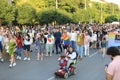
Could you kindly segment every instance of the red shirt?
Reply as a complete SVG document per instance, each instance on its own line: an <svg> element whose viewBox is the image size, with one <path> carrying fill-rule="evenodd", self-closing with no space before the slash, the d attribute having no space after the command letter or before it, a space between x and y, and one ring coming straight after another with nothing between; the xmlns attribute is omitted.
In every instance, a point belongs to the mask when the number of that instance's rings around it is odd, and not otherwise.
<svg viewBox="0 0 120 80"><path fill-rule="evenodd" d="M16 41L18 46L21 48L22 48L22 37L16 37Z"/></svg>

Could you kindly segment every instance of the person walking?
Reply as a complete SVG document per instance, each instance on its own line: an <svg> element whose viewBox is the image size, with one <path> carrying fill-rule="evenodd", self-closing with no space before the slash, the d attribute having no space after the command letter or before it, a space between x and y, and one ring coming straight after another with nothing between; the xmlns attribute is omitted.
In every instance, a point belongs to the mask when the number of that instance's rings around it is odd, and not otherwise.
<svg viewBox="0 0 120 80"><path fill-rule="evenodd" d="M91 40L90 36L89 36L87 31L85 32L84 43L85 53L84 54L85 56L89 56L89 45Z"/></svg>
<svg viewBox="0 0 120 80"><path fill-rule="evenodd" d="M83 57L83 53L84 43L84 33L83 35L82 30L80 30L78 35L77 36L77 53L79 54L79 58L81 61Z"/></svg>
<svg viewBox="0 0 120 80"><path fill-rule="evenodd" d="M54 43L54 37L51 33L51 32L48 31L48 35L44 36L47 38L46 47L46 55L47 57L49 52L50 52L50 56L52 56L53 47Z"/></svg>
<svg viewBox="0 0 120 80"><path fill-rule="evenodd" d="M4 36L2 35L2 31L0 31L0 61L3 62L4 61L2 51L3 53L3 40Z"/></svg>
<svg viewBox="0 0 120 80"><path fill-rule="evenodd" d="M37 56L37 60L43 60L43 56L44 48L44 39L41 34L37 34L36 41L37 50L38 50Z"/></svg>
<svg viewBox="0 0 120 80"><path fill-rule="evenodd" d="M101 42L101 51L103 58L104 58L106 51L106 44L107 46L106 38L104 36Z"/></svg>
<svg viewBox="0 0 120 80"><path fill-rule="evenodd" d="M17 48L16 52L17 56L17 59L21 60L22 54L22 47L23 49L22 41L22 37L20 33L17 33L16 37L16 41L17 47L15 48Z"/></svg>
<svg viewBox="0 0 120 80"><path fill-rule="evenodd" d="M8 52L10 56L10 65L9 66L10 68L16 66L15 55L15 51L16 43L15 36L14 36L10 34L9 35L9 39L8 48Z"/></svg>

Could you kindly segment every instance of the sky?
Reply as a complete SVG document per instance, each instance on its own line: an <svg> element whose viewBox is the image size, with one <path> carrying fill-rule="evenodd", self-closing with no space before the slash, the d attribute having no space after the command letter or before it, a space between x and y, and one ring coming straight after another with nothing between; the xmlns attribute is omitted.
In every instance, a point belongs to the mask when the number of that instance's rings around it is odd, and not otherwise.
<svg viewBox="0 0 120 80"><path fill-rule="evenodd" d="M118 4L120 7L120 0L105 0L108 2L112 2Z"/></svg>

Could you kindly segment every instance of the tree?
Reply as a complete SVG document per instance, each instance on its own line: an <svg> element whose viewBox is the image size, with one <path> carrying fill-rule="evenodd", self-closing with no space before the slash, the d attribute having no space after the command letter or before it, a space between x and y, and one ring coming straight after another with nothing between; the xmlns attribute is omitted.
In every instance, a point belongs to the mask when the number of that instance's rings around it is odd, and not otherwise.
<svg viewBox="0 0 120 80"><path fill-rule="evenodd" d="M111 15L111 16L106 17L105 21L106 23L110 23L114 21L118 21L117 17L115 15Z"/></svg>
<svg viewBox="0 0 120 80"><path fill-rule="evenodd" d="M58 10L48 9L50 10L46 9L48 10L45 10L41 12L38 13L38 17L37 18L39 19L37 19L40 24L48 24L54 22L58 23L59 24L70 23L71 21L70 13L69 15L68 13L64 11Z"/></svg>
<svg viewBox="0 0 120 80"><path fill-rule="evenodd" d="M11 22L15 20L14 16L15 12L15 8L14 5L10 4L12 3L7 3L6 0L0 0L1 5L0 6L0 18L1 20L0 25L4 23L11 24L13 23Z"/></svg>
<svg viewBox="0 0 120 80"><path fill-rule="evenodd" d="M17 20L19 24L32 24L35 19L36 14L35 10L31 5L27 4L22 4L22 5L17 7L18 13Z"/></svg>

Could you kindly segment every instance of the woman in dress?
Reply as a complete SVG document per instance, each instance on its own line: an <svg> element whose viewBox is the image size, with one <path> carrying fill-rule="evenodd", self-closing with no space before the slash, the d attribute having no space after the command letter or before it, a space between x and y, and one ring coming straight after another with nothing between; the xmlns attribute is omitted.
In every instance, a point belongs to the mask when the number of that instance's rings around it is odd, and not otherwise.
<svg viewBox="0 0 120 80"><path fill-rule="evenodd" d="M9 67L12 68L10 67L16 66L16 63L14 55L15 55L15 49L16 43L14 42L16 42L15 38L16 37L10 34L9 36L9 40L8 47L9 45L8 50L8 52L10 56L10 63Z"/></svg>
<svg viewBox="0 0 120 80"><path fill-rule="evenodd" d="M41 34L38 34L37 37L36 41L38 53L37 54L37 60L41 60L39 59L43 60L43 56L44 48L44 39Z"/></svg>

